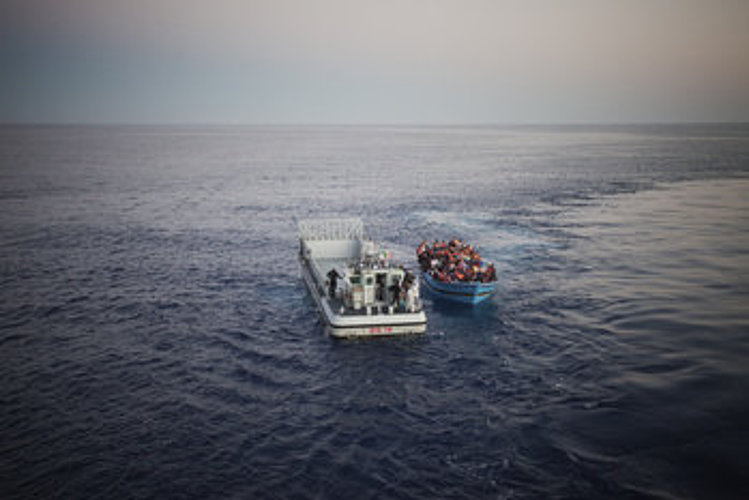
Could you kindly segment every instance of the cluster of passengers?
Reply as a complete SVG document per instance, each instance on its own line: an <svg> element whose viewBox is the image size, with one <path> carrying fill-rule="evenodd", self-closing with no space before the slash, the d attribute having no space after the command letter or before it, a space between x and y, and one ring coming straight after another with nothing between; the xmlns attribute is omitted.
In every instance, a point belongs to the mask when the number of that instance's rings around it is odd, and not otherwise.
<svg viewBox="0 0 749 500"><path fill-rule="evenodd" d="M458 282L477 282L488 283L496 280L496 270L493 264L485 266L477 249L459 239L454 239L448 242L444 241L434 241L431 245L425 240L417 248L416 252L422 271L427 272L435 279L445 283Z"/></svg>
<svg viewBox="0 0 749 500"><path fill-rule="evenodd" d="M395 310L413 312L418 309L419 288L419 284L414 274L410 271L403 269L404 272L402 278L396 281L388 287L389 295L389 305L394 306ZM334 267L327 273L328 283L328 293L331 298L335 298L337 294L338 284L338 279L343 278ZM380 300L385 299L384 288L380 290L378 285L377 295Z"/></svg>

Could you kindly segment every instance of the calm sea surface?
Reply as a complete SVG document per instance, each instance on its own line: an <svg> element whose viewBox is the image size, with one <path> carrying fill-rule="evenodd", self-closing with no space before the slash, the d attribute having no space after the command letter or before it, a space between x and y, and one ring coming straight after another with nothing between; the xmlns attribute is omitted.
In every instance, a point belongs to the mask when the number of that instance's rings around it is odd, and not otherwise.
<svg viewBox="0 0 749 500"><path fill-rule="evenodd" d="M749 443L749 126L497 127L4 127L0 133L0 498L515 499L573 498L748 499ZM429 327L425 336L340 342L327 338L296 264L296 220L312 216L356 216L399 257L415 265L413 251L422 239L461 237L470 240L498 265L502 291L491 301L476 308L456 307L425 296Z"/></svg>

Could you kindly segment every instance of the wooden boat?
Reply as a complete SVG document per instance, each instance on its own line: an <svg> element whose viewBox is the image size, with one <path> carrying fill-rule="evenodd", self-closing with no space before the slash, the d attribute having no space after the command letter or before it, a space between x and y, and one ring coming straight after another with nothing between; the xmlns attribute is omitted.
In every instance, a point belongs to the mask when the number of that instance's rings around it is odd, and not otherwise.
<svg viewBox="0 0 749 500"><path fill-rule="evenodd" d="M434 293L438 297L457 302L468 304L477 304L484 301L489 298L497 291L498 285L497 281L485 283L479 282L443 282L431 276L429 272L424 272L423 277L430 291Z"/></svg>
<svg viewBox="0 0 749 500"><path fill-rule="evenodd" d="M417 248L416 253L423 275L424 280L432 292L439 297L452 301L469 304L476 304L486 300L496 292L497 288L496 270L494 265L482 259L478 250L471 245L458 239L454 239L449 242L435 241L432 246L425 241Z"/></svg>

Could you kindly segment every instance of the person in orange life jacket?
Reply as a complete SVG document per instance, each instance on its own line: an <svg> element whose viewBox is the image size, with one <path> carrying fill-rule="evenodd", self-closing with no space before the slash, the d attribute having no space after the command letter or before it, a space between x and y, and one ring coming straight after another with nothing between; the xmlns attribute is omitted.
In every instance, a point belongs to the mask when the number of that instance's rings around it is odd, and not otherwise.
<svg viewBox="0 0 749 500"><path fill-rule="evenodd" d="M417 255L419 255L425 253L427 249L427 242L425 239L419 246L416 251Z"/></svg>
<svg viewBox="0 0 749 500"><path fill-rule="evenodd" d="M484 276L485 282L490 282L496 280L496 270L494 266L494 264L490 264Z"/></svg>
<svg viewBox="0 0 749 500"><path fill-rule="evenodd" d="M474 267L469 267L466 272L467 280L470 281L475 281L477 278L477 274Z"/></svg>

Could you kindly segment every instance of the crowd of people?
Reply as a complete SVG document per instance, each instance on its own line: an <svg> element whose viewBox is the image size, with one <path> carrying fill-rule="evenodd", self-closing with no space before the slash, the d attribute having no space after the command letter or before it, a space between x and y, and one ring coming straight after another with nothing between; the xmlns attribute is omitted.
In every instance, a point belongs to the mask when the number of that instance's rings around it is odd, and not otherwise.
<svg viewBox="0 0 749 500"><path fill-rule="evenodd" d="M482 260L479 251L474 247L459 239L454 239L448 242L444 241L435 241L430 245L426 240L421 243L416 252L422 271L427 272L434 278L442 282L477 282L488 283L496 280L496 270L493 264L485 265Z"/></svg>

